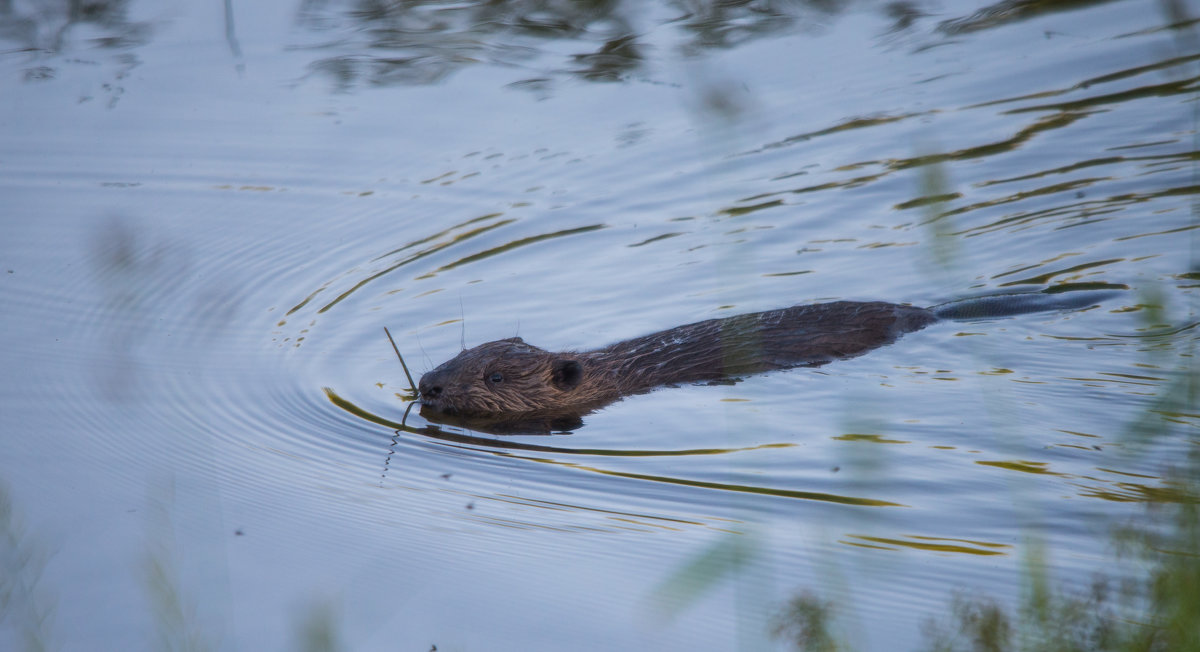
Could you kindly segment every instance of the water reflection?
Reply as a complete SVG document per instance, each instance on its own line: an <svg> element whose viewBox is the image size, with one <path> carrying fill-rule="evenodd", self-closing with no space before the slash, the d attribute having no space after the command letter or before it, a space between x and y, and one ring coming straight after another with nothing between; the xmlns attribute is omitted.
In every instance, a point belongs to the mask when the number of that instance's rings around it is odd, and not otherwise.
<svg viewBox="0 0 1200 652"><path fill-rule="evenodd" d="M714 455L778 448L788 448L794 445L786 443L766 444L744 447L681 449L658 450L644 449L581 448L534 444L514 439L478 436L467 432L446 430L435 425L422 427L410 426L403 422L396 422L362 408L337 394L333 389L326 387L324 392L331 403L354 416L396 431L398 438L400 432L424 436L450 443L490 449L503 449L572 455L627 457L644 457ZM398 441L393 437L393 445Z"/></svg>
<svg viewBox="0 0 1200 652"><path fill-rule="evenodd" d="M555 39L571 39L587 45L588 50L570 55L568 72L592 81L616 81L641 64L642 48L628 15L630 5L612 0L594 0L590 2L486 2L449 4L437 1L393 3L374 0L305 0L298 11L298 21L316 41L312 46L325 49L331 46L362 52L324 57L310 64L310 71L331 79L337 89L347 90L362 83L374 85L435 83L469 65L488 64L525 67L540 56L542 43Z"/></svg>
<svg viewBox="0 0 1200 652"><path fill-rule="evenodd" d="M406 245L375 258L371 262L394 259L381 270L371 270L366 277L358 280L349 288L343 291L316 312L323 314L368 284L415 262L449 247L458 245L490 231L517 222L511 218L499 219L503 214L495 213L472 219ZM417 280L431 278L438 273L547 240L585 233L604 228L602 223L519 238L501 245L468 255L417 276ZM287 312L285 316L290 316L302 308L331 285L331 281L314 291ZM458 229L487 220L493 220L486 224L455 233ZM413 247L433 242L430 246L410 253L405 253Z"/></svg>
<svg viewBox="0 0 1200 652"><path fill-rule="evenodd" d="M411 333L422 333L448 314L458 316L454 292L479 278L497 281L480 294L523 284L556 259L644 253L633 271L613 270L618 285L640 275L683 296L707 290L731 272L720 270L692 286L661 268L708 262L717 229L748 243L731 256L760 256L765 277L811 273L797 279L774 279L769 291L863 292L863 286L842 285L837 266L888 265L887 276L905 275L909 258L886 258L896 245L927 240L921 231L899 224L889 236L866 229L915 219L925 209L968 216L947 231L938 233L997 253L966 261L971 271L954 282L989 286L1081 280L1096 275L1142 283L1158 274L1176 284L1171 291L1196 286L1174 252L1195 225L1180 225L1185 200L1196 190L1182 179L1198 158L1176 127L1157 131L1151 113L1170 116L1196 82L1164 88L1160 74L1195 65L1195 56L1139 59L1140 68L1098 45L1090 69L1064 64L1042 85L998 85L987 97L960 98L958 88L939 88L931 106L900 101L864 116L847 116L818 106L812 124L780 122L783 126L760 140L774 144L757 157L743 157L744 174L680 176L658 205L642 206L666 185L630 183L624 176L609 185L602 169L593 185L574 183L573 193L554 202L569 209L554 213L532 199L530 211L489 212L511 200L514 188L569 186L546 167L512 170L502 183L465 171L442 172L461 163L413 171L420 192L463 193L462 204L424 214L404 211L407 187L398 181L387 221L355 205L322 207L320 220L304 212L282 224L271 247L253 229L228 238L209 237L204 222L191 239L164 217L149 229L126 221L83 234L95 236L88 264L71 266L68 281L86 277L64 300L36 314L77 320L69 334L97 347L54 346L63 356L86 356L90 347L144 375L144 387L155 386L145 411L94 410L63 377L39 393L12 382L5 411L46 413L34 428L10 428L12 443L38 452L49 470L57 450L75 447L51 436L72 437L86 421L82 458L90 467L106 468L109 458L94 452L120 449L119 461L92 485L100 497L146 468L176 467L201 484L220 484L228 503L262 505L237 515L266 518L278 505L298 505L325 520L350 526L317 543L303 538L277 537L266 545L299 540L300 562L338 563L336 552L373 538L391 542L426 528L456 530L464 521L478 521L486 543L497 543L499 530L540 530L535 537L502 547L480 546L478 537L462 537L488 554L513 555L514 575L545 568L538 545L568 547L573 555L585 538L555 539L544 530L749 528L729 521L756 519L784 533L793 523L820 524L826 516L871 514L869 524L832 522L841 556L886 548L883 558L972 559L996 550L990 542L1014 540L1020 534L1021 506L996 487L1019 486L1018 497L1036 497L1036 509L1072 530L1082 529L1088 512L1121 510L1124 502L1182 500L1150 470L1118 456L1113 434L1130 407L1164 397L1145 418L1152 423L1174 423L1178 433L1195 434L1195 394L1184 394L1174 378L1189 359L1182 343L1195 341L1195 319L1149 318L1143 331L1131 335L1097 335L1127 328L1101 310L1060 331L1057 324L1046 331L1025 321L1001 329L1028 331L1029 353L974 364L952 351L963 342L949 337L921 349L922 342L890 359L931 366L859 366L844 375L789 378L797 390L816 390L819 398L863 392L850 410L876 412L871 427L836 428L825 418L844 404L817 399L797 410L784 400L757 402L772 412L749 424L733 409L725 421L689 416L675 424L646 427L648 413L671 414L673 395L613 409L583 437L492 438L416 420L415 428L377 416L399 414L391 388L376 390L372 381L392 377L371 363L390 355L379 331L381 325L408 324ZM496 65L478 52L533 57L531 74L543 79L621 80L652 70L658 57L671 52L651 45L645 30L622 34L622 27L506 30L506 27L465 42L461 60L442 67L442 79L463 67ZM119 194L178 221L201 222L197 205L269 223L272 209L286 210L288 194L220 193L211 191L229 178L248 178L246 189L287 186L304 200L321 195L316 189L301 188L297 172L259 180L258 165L222 158L180 185L154 151L105 152L103 161L145 158L163 169L119 176L143 184L139 190L86 184L90 180L64 179L82 202L104 203ZM938 194L911 187L896 172L935 159L905 156L904 135L923 120L970 113L986 129L951 129L942 159L974 157L952 171L976 178ZM996 376L982 390L1011 391L1013 423L1048 417L1023 442L993 440L970 392L976 374ZM373 66L420 69L442 56L433 43L425 61L390 63L375 58L390 55L348 39L292 57L325 57L346 66L348 89L371 80ZM570 293L608 289L585 279L604 265L546 280L545 296L514 307L506 298L474 304L475 318L492 322L541 302L552 306ZM181 335L207 330L198 326L244 296L237 338L224 346L182 355ZM696 42L736 44L768 32L754 32L753 12L764 3L729 3ZM898 460L860 484L823 473L850 450L874 451ZM324 320L302 349L260 350L270 328L290 306L297 328ZM610 300L600 292L590 311L618 316L595 330L572 336L585 341L622 318L621 309L650 311L652 320L669 314L655 309L655 289L639 293L636 301ZM978 581L962 564L943 567L906 591L939 591L944 581ZM662 155L633 168L629 176L687 170L686 155ZM655 544L638 547L638 558L620 561L636 573L653 576L671 557L646 555ZM625 141L642 147L677 147L652 120ZM616 209L602 229L593 213L571 211L597 194L616 198L600 207ZM795 210L797 197L840 204L838 224L821 224L822 206ZM198 292L210 291L216 269L229 266L234 293L212 290L214 301L195 301ZM921 7L892 5L898 30L922 25ZM822 562L795 539L770 545L790 559ZM890 246L854 253L854 258L824 258L811 252L848 246ZM68 64L42 59L28 78L55 83L55 70ZM875 383L906 404L890 412L876 403ZM1066 535L1065 544L1091 558L1090 533ZM268 163L287 162L287 154L249 136ZM1151 123L1137 132L1105 129L1104 112L1116 121ZM797 19L763 14L762 27L800 29ZM696 544L694 531L659 545L672 553ZM33 170L55 170L60 159L14 158ZM327 25L313 32L339 38L363 23ZM358 188L365 171L351 167L334 185ZM407 4L426 8L433 21L464 6ZM457 341L456 325L429 352L452 350ZM866 499L912 506L905 509L861 509ZM52 211L68 212L49 191L41 200L48 218ZM29 483L28 496L60 478L49 473ZM837 137L854 141L854 148L822 149ZM655 219L655 229L627 229L630 221ZM271 579L290 576L281 564L263 570ZM1151 317L1154 302L1147 301L1127 309ZM265 525L249 521L248 538L255 543ZM596 153L574 142L560 145L581 156ZM359 409L322 387L331 386L368 409ZM330 144L347 150L363 144L350 138ZM382 74L378 83L421 83ZM229 132L241 138L261 116ZM709 199L674 203L675 192ZM444 590L469 592L474 585L447 583ZM1144 360L1130 357L1136 349L1163 356ZM332 15L351 3L321 3ZM958 53L970 64L978 54L965 46ZM464 576L479 569L463 554ZM452 534L436 542L451 548L459 543ZM333 249L325 244L344 235L348 244ZM686 397L702 408L712 395ZM703 10L676 24L704 21ZM660 218L689 214L687 225ZM49 444L34 450L27 442L43 437ZM218 206L204 206L204 198L220 194ZM755 229L780 228L755 240ZM411 530L387 529L392 518ZM781 8L823 11L800 3ZM488 41L508 37L509 50ZM528 276L507 277L504 265ZM710 273L692 266L689 279ZM1108 221L1089 229L1055 230ZM39 231L47 243L60 231ZM755 249L769 237L776 248ZM972 327L981 343L990 333ZM1102 101L1073 107L1080 98Z"/></svg>
<svg viewBox="0 0 1200 652"><path fill-rule="evenodd" d="M36 3L0 2L0 43L7 41L15 45L15 49L0 49L0 54L23 54L28 62L22 77L25 82L44 82L57 79L61 65L93 66L100 62L92 60L85 54L65 60L57 57L80 46L85 50L97 50L107 53L103 77L95 91L85 91L78 102L93 100L95 94L104 98L107 108L114 108L125 92L123 80L142 62L135 50L149 43L154 33L153 23L130 18L130 0L92 0L84 3L60 0Z"/></svg>
<svg viewBox="0 0 1200 652"><path fill-rule="evenodd" d="M959 35L998 27L1014 22L1030 19L1047 14L1081 9L1111 1L1112 0L1073 0L1066 2L1047 2L1040 0L1005 0L984 7L967 16L942 21L938 26L938 30L949 35Z"/></svg>
<svg viewBox="0 0 1200 652"><path fill-rule="evenodd" d="M6 485L0 480L0 624L7 624L17 631L26 650L54 649L51 627L53 623L56 601L42 582L43 572L48 556L42 544L31 537L13 508ZM0 628L0 636L5 632Z"/></svg>
<svg viewBox="0 0 1200 652"><path fill-rule="evenodd" d="M595 467L546 459L537 459L533 461L562 465L604 475L705 489L713 489L727 492L762 495L782 498L834 503L862 507L908 507L908 505L885 500L820 492L795 490L757 485L711 482L677 477L636 473Z"/></svg>
<svg viewBox="0 0 1200 652"><path fill-rule="evenodd" d="M655 6L609 0L547 2L527 0L450 3L434 0L391 2L380 0L300 0L295 19L306 37L295 46L321 54L308 64L308 75L328 79L336 90L348 91L360 86L436 83L465 68L484 64L531 71L529 77L510 85L546 93L554 78L565 75L592 82L632 81L653 74L661 60L675 56L696 57L710 50L727 49L781 33L819 30L855 6L843 0L754 0L742 3L713 0L675 0ZM153 21L132 19L130 0L96 0L77 2L41 2L34 11L12 2L0 3L0 40L13 42L23 51L53 55L65 51L71 43L109 50L132 50L149 43L155 33ZM1054 12L1081 10L1108 0L1049 3L1026 0L1006 0L980 9L969 15L940 20L927 38L955 37ZM912 32L930 15L921 2L889 2L874 9L891 24L886 33ZM1071 110L1134 98L1141 93L1176 93L1194 80L1178 80L1114 96L1017 110ZM240 74L245 64L234 26L238 7L232 0L224 0L225 37ZM1075 89L1193 60L1193 55L1078 83ZM42 64L25 69L27 82L55 79L57 66ZM123 58L116 77L121 79L141 61L131 54ZM554 41L571 42L567 49L550 43ZM1059 94L1066 90L1040 93L1039 98ZM884 122L910 117L883 117Z"/></svg>
<svg viewBox="0 0 1200 652"><path fill-rule="evenodd" d="M394 262L390 262L380 271L371 270L366 277L358 280L349 288L341 292L332 300L320 308L317 312L324 313L369 283L405 266L459 243L512 223L514 218L498 219L502 217L502 213L491 213L486 215L475 217L404 245L374 258L369 262L374 263L392 258L399 258ZM286 316L290 316L301 309L335 282L330 280L287 311ZM430 245L407 254L410 249L422 245ZM481 226L475 224L491 221Z"/></svg>
<svg viewBox="0 0 1200 652"><path fill-rule="evenodd" d="M85 41L96 47L107 48L127 48L148 44L153 33L151 23L131 19L129 9L131 4L130 0L90 0L86 2L50 1L36 3L0 2L0 38L23 44L28 49L56 53L62 51L72 40L72 32L89 26L95 30Z"/></svg>
<svg viewBox="0 0 1200 652"><path fill-rule="evenodd" d="M870 507L903 507L900 503L877 499L745 484L715 482L670 476L638 473L594 466L551 457L520 455L517 451L562 455L637 458L668 456L723 455L774 448L789 448L794 444L780 443L737 448L658 450L635 449L631 450L571 448L534 444L516 440L491 438L447 431L432 425L422 429L395 422L374 414L348 401L329 388L325 388L326 395L332 403L358 417L395 429L397 436L402 432L417 434L457 445L466 445L472 450L523 460L560 466L607 476L744 494L755 494L785 498ZM391 466L391 452L384 464L385 470ZM398 440L393 437L393 447Z"/></svg>
<svg viewBox="0 0 1200 652"><path fill-rule="evenodd" d="M849 545L884 550L902 550L902 549L987 556L1005 555L1012 553L1013 547L1008 544L961 539L923 536L911 536L907 538L891 538L857 534L849 534L843 542Z"/></svg>
<svg viewBox="0 0 1200 652"><path fill-rule="evenodd" d="M88 320L95 334L103 338L104 358L96 369L98 376L95 385L110 399L131 397L138 379L139 358L137 347L149 331L158 307L154 298L162 293L177 293L188 266L187 256L164 241L158 241L124 217L111 217L91 238L93 277L99 286L102 299L98 315L91 315Z"/></svg>
<svg viewBox="0 0 1200 652"><path fill-rule="evenodd" d="M545 93L554 77L565 75L596 82L630 81L652 73L658 60L669 56L697 57L710 50L733 48L769 36L798 31L819 31L836 17L848 12L855 4L840 0L754 0L742 3L713 0L679 0L652 5L603 0L584 2L543 2L527 1L447 3L435 0L398 3L375 0L303 0L298 11L298 23L308 31L312 49L343 51L310 63L309 73L329 79L337 90L346 91L360 85L421 84L435 83L468 66L486 64L536 71L530 77L511 86ZM1081 9L1100 2L1074 2L1063 5L1021 0L998 3L966 16L942 20L935 29L943 38L983 30L1050 12ZM919 2L889 2L875 8L889 22L888 35L912 31L920 20L930 15ZM548 45L551 40L568 41L575 50L559 59L561 48ZM670 40L663 42L662 29L672 28Z"/></svg>

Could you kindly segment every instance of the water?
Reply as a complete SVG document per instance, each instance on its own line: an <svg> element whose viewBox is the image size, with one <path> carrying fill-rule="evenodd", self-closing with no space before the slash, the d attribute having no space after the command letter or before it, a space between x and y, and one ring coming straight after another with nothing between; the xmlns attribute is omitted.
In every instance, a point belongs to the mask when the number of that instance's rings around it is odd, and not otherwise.
<svg viewBox="0 0 1200 652"><path fill-rule="evenodd" d="M845 635L861 649L917 649L922 620L944 613L953 590L1016 599L1029 540L1041 541L1055 581L1079 585L1114 563L1107 532L1164 491L1164 473L1196 444L1195 409L1153 411L1194 363L1195 59L1191 22L1168 30L1165 5L1127 0L1038 14L1034 5L844 5L603 7L425 4L403 9L342 2L203 4L104 3L72 20L64 6L15 3L0 20L0 204L0 322L4 329L0 475L18 525L9 524L6 641L29 629L56 646L145 649L190 639L220 649L293 649L323 622L351 649L562 649L771 649L770 620L790 596L808 591L838 602ZM381 329L389 326L416 374L476 343L515 335L550 350L586 349L691 321L824 299L879 299L924 305L991 290L1035 289L1067 283L1122 283L1132 290L1094 309L937 325L852 361L749 378L735 385L668 388L609 405L568 435L500 437L431 425L411 414L398 434L407 385Z"/></svg>

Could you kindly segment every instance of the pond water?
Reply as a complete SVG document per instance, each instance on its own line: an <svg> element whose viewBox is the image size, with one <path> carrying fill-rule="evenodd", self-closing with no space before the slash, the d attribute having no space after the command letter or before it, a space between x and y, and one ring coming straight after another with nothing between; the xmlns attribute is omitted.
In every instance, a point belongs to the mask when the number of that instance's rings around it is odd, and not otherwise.
<svg viewBox="0 0 1200 652"><path fill-rule="evenodd" d="M955 591L1017 601L1033 559L1068 586L1117 567L1108 530L1171 493L1164 474L1197 445L1198 410L1168 408L1196 344L1197 54L1193 5L1179 2L409 3L325 0L251 2L14 2L0 3L0 368L0 480L4 502L0 634L14 647L282 649L333 641L353 650L785 649L770 630L789 597L810 592L837 604L839 635L861 650L920 649L922 622L944 614ZM633 396L592 414L568 434L499 436L405 418L408 385L382 330L388 326L416 374L472 345L515 335L549 350L587 349L687 322L828 299L886 300L927 306L956 297L1069 284L1128 287L1095 308L936 325L855 360Z"/></svg>

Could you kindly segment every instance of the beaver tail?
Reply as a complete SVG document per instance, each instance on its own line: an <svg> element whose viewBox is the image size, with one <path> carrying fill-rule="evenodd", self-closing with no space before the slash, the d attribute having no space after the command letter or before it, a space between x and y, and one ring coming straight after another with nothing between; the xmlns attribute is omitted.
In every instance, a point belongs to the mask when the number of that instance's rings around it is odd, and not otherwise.
<svg viewBox="0 0 1200 652"><path fill-rule="evenodd" d="M1087 284L1082 288L1075 286L1059 286L1036 292L1011 293L990 295L954 300L932 306L928 309L939 319L962 321L997 318L1037 312L1080 310L1100 304L1116 296L1128 287L1123 285Z"/></svg>

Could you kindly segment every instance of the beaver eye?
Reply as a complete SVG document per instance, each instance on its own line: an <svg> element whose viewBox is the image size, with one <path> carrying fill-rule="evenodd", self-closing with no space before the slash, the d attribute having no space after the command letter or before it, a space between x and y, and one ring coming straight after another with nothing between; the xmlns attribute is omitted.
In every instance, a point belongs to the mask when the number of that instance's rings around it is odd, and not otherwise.
<svg viewBox="0 0 1200 652"><path fill-rule="evenodd" d="M495 383L501 383L503 380L503 375L499 372L492 372L488 378L490 382Z"/></svg>

